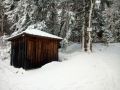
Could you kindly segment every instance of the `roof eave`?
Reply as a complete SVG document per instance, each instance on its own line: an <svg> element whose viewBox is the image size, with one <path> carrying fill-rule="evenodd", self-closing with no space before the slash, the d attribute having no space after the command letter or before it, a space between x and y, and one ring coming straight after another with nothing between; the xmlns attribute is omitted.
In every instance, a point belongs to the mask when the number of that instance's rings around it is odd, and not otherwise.
<svg viewBox="0 0 120 90"><path fill-rule="evenodd" d="M21 33L17 35L11 37L7 39L7 41L11 41L17 38L22 37L20 36L27 34L25 35L30 35L36 37L42 37L46 38L55 39L60 41L64 39L62 38L55 38L42 36L35 35L24 32L22 33Z"/></svg>

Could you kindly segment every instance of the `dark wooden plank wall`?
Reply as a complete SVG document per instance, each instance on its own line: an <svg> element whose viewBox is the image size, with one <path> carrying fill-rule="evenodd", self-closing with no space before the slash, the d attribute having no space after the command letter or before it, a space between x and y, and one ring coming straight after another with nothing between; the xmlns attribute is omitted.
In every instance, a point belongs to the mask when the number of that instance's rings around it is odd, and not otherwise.
<svg viewBox="0 0 120 90"><path fill-rule="evenodd" d="M24 38L18 38L20 39L16 39L11 42L11 65L12 65L19 68L23 66L24 65L25 55L25 45Z"/></svg>
<svg viewBox="0 0 120 90"><path fill-rule="evenodd" d="M57 61L58 59L58 45L59 41L55 39L43 38L41 36L41 38L25 36L26 37L23 37L12 40L11 45L11 65L12 65L19 68L22 67L25 69L27 69L36 68L41 66L49 62L53 61Z"/></svg>
<svg viewBox="0 0 120 90"><path fill-rule="evenodd" d="M35 38L27 37L27 63L28 67L33 67L33 68L41 66L49 62L53 61L57 61L58 59L58 41L54 39L39 38Z"/></svg>
<svg viewBox="0 0 120 90"><path fill-rule="evenodd" d="M13 65L14 61L13 63L14 57L14 52L13 48L14 46L14 42L12 40L11 45L11 57L10 64Z"/></svg>

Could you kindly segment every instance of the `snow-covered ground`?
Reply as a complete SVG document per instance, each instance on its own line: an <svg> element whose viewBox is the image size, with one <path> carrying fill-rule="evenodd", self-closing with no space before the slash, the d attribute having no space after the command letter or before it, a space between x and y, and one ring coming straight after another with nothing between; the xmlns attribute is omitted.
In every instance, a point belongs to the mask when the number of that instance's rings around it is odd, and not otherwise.
<svg viewBox="0 0 120 90"><path fill-rule="evenodd" d="M120 43L114 43L107 46L102 45L104 44L94 44L93 47L93 52L91 53L85 53L80 51L80 45L78 44L74 44L70 45L64 53L60 52L60 59L64 61L60 62L52 62L43 66L42 68L26 71L22 69L17 69L9 65L9 49L3 48L5 47L0 47L0 90L120 90Z"/></svg>

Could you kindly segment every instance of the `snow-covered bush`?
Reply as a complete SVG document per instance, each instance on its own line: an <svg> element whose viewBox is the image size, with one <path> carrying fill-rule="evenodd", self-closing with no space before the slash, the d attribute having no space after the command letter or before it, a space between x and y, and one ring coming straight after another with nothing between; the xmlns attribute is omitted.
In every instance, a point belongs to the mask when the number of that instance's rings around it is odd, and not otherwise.
<svg viewBox="0 0 120 90"><path fill-rule="evenodd" d="M108 30L104 31L103 34L102 41L107 44L114 41L113 34Z"/></svg>

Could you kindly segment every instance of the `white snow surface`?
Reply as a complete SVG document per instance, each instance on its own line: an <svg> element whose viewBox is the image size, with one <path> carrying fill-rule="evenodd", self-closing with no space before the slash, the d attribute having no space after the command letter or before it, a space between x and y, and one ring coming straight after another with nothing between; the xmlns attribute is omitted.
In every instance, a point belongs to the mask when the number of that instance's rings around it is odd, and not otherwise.
<svg viewBox="0 0 120 90"><path fill-rule="evenodd" d="M62 39L62 38L55 35L53 35L43 31L35 29L28 29L22 32L25 32L23 33L29 34L41 36L46 37L54 38L58 39Z"/></svg>
<svg viewBox="0 0 120 90"><path fill-rule="evenodd" d="M46 32L36 29L30 28L25 29L27 30L20 32L22 33L16 34L15 32L13 36L12 34L12 36L7 39L9 39L13 38L19 35L26 34L34 35L39 36L53 38L58 39L62 39L62 38L55 35L50 34Z"/></svg>
<svg viewBox="0 0 120 90"><path fill-rule="evenodd" d="M37 69L31 70L26 71L21 68L19 69L13 67L9 65L10 58L1 58L1 57L5 57L9 55L8 49L1 47L0 46L0 90L120 90L120 43L113 43L108 46L104 46L103 44L94 44L93 47L93 52L91 53L80 52L80 45L76 43L75 43L71 45L66 49L66 52L60 52L60 56L61 62L52 62L43 66L43 67Z"/></svg>

